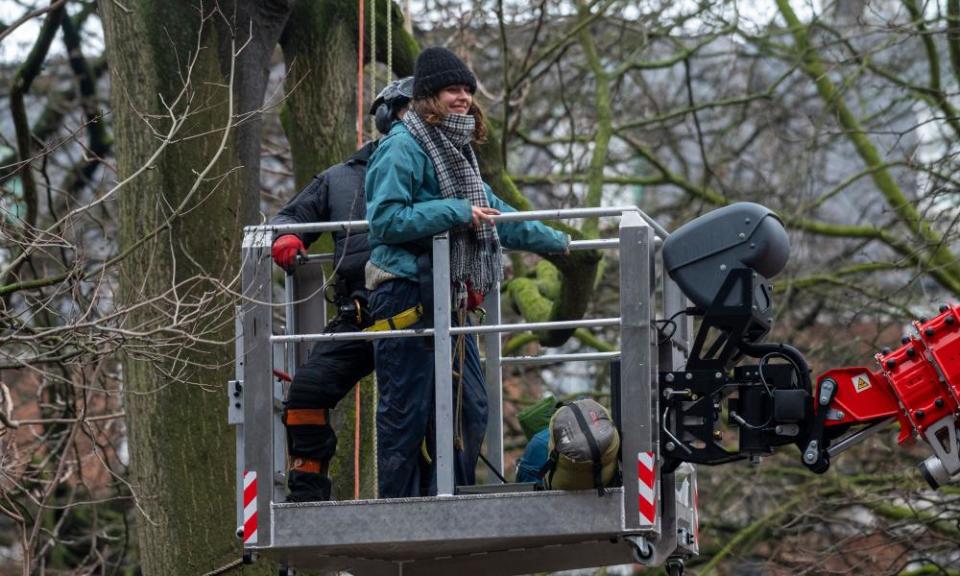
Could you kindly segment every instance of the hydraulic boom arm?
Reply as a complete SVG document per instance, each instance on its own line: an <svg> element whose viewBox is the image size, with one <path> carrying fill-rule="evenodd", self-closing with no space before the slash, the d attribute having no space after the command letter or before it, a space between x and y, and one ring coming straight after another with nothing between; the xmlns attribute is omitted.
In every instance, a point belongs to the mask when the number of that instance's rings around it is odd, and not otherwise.
<svg viewBox="0 0 960 576"><path fill-rule="evenodd" d="M828 470L831 458L896 420L900 425L899 443L918 440L930 446L934 454L919 465L922 473L932 488L960 478L960 306L942 306L937 317L913 323L915 334L903 338L900 348L877 353L878 370L861 366L830 369L813 382L805 358L796 348L786 344L762 342L773 322L773 293L769 279L784 267L790 249L787 235L776 215L758 204L740 203L715 210L682 226L663 243L663 259L668 273L695 306L686 312L702 319L684 371L660 373L661 445L667 471L683 462L712 465L748 458L755 461L782 445L796 444L804 465L818 474ZM724 441L721 420L725 412L728 426L737 430L737 448ZM741 364L745 358L756 359L756 364Z"/></svg>
<svg viewBox="0 0 960 576"><path fill-rule="evenodd" d="M827 409L826 421L828 429L841 429L845 427L874 424L896 418L900 424L899 444L916 439L929 444L934 453L918 466L929 484L935 488L960 476L960 455L958 451L958 410L960 396L960 307L940 306L940 315L926 321L914 322L915 335L903 337L901 346L893 351L886 349L875 356L880 370L872 371L864 367L840 368L827 371L817 379L817 392L835 386L836 392Z"/></svg>

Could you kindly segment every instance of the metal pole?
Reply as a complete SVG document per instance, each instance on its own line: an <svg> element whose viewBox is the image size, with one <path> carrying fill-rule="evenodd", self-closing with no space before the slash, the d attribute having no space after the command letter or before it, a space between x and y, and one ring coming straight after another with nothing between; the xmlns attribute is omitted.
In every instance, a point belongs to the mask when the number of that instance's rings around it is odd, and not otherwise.
<svg viewBox="0 0 960 576"><path fill-rule="evenodd" d="M256 231L271 232L276 235L280 233L327 232L362 232L368 230L369 226L367 221L361 220L358 221L322 222L290 224L273 224L253 226L248 226L243 229L248 233Z"/></svg>
<svg viewBox="0 0 960 576"><path fill-rule="evenodd" d="M299 342L322 341L370 340L389 338L424 337L433 336L435 331L431 328L418 329L389 330L376 332L355 332L333 333L319 333L295 335L291 336L282 335L269 337L271 342L286 342L295 341Z"/></svg>
<svg viewBox="0 0 960 576"><path fill-rule="evenodd" d="M250 232L245 235L242 247L243 345L244 381L242 385L242 399L244 435L256 440L244 443L244 484L256 485L256 504L249 506L251 513L255 512L256 521L251 514L248 519L251 530L244 538L244 547L268 547L272 544L271 504L274 500L273 463L274 436L273 423L274 391L272 383L273 357L269 337L271 333L272 316L271 309L271 281L272 261L270 253L271 234L263 232ZM245 507L244 516L249 516Z"/></svg>
<svg viewBox="0 0 960 576"><path fill-rule="evenodd" d="M330 253L326 253L310 254L303 258L305 264L308 264L324 262L333 262L335 254L331 252Z"/></svg>
<svg viewBox="0 0 960 576"><path fill-rule="evenodd" d="M485 334L490 333L503 333L542 330L551 330L590 327L598 327L617 326L621 323L619 318L597 318L581 320L546 322L502 324L479 326L455 327L450 330L452 335L475 333Z"/></svg>
<svg viewBox="0 0 960 576"><path fill-rule="evenodd" d="M296 304L294 308L294 326L296 330L293 334L324 333L327 322L327 301L324 296L325 276L324 266L314 265L306 265L302 263L297 266L294 277L296 298ZM301 344L296 352L297 366L301 366L309 357L312 346ZM292 370L290 375L294 376Z"/></svg>
<svg viewBox="0 0 960 576"><path fill-rule="evenodd" d="M656 341L652 322L654 314L653 306L654 244L653 230L635 213L627 213L620 223L620 234L621 390L620 415L623 434L622 445L624 480L623 522L625 530L638 530L659 535L659 516L656 511L660 503L658 473L656 382L651 376L657 373ZM654 477L652 490L644 478ZM640 472L653 469L651 474Z"/></svg>
<svg viewBox="0 0 960 576"><path fill-rule="evenodd" d="M616 249L619 245L619 239L615 238L606 238L608 239L585 240L574 240L569 243L568 248L571 251L579 251L609 249ZM303 264L310 264L334 261L334 253L319 253L317 254L310 254L303 258ZM658 236L656 244L660 244L660 239ZM504 252L514 252L509 249Z"/></svg>
<svg viewBox="0 0 960 576"><path fill-rule="evenodd" d="M285 334L291 336L297 334L297 327L295 306L296 294L294 278L294 274L285 274L284 280L285 298L286 299L284 308L285 314ZM297 341L288 342L287 348L285 352L286 366L287 373L292 377L295 371L299 357L298 351L300 347Z"/></svg>
<svg viewBox="0 0 960 576"><path fill-rule="evenodd" d="M619 247L619 239L615 238L611 239L585 240L579 240L571 241L568 247L570 251L605 249L615 249Z"/></svg>
<svg viewBox="0 0 960 576"><path fill-rule="evenodd" d="M656 235L664 239L669 236L669 232L652 218L635 206L624 206L618 207L584 208L549 210L538 210L518 212L512 212L499 215L493 217L494 222L533 220L548 220L571 219L610 216L625 216L629 214L637 214L650 226L656 231Z"/></svg>
<svg viewBox="0 0 960 576"><path fill-rule="evenodd" d="M662 303L662 318L673 318L674 327L663 327L663 330L673 330L668 341L661 343L658 335L657 353L658 363L652 368L650 376L653 390L657 391L652 400L655 415L659 415L658 402L658 370L677 371L685 365L685 351L689 349L685 342L687 317L680 313L687 305L686 298L675 282L664 272L661 277L663 305ZM693 504L692 499L677 500L678 489L689 490L689 486L678 485L678 476L673 472L659 474L660 489L658 493L660 506L659 525L661 537L655 542L653 563L661 564L678 549L678 545L685 549L692 545L689 541L679 541L678 535L682 518L685 535L693 535L688 521ZM659 418L655 418L656 427L654 435L655 446L659 447L659 432L664 424ZM686 476L682 479L695 483L695 470L690 466L689 473L692 477ZM651 270L655 278L655 268Z"/></svg>
<svg viewBox="0 0 960 576"><path fill-rule="evenodd" d="M569 243L568 248L571 251L591 250L610 249L616 249L619 245L619 238L605 238L607 239L583 240L573 240ZM522 250L506 250L506 252L522 252Z"/></svg>
<svg viewBox="0 0 960 576"><path fill-rule="evenodd" d="M517 221L544 220L577 219L608 216L613 217L619 217L629 213L638 214L648 225L653 227L657 236L664 239L669 236L669 232L649 216L635 206L580 208L549 210L537 210L506 213L491 217L495 223ZM245 232L266 231L277 233L327 232L341 231L346 232L359 232L367 230L369 226L367 221L343 221L345 222L293 224L275 224L244 227Z"/></svg>
<svg viewBox="0 0 960 576"><path fill-rule="evenodd" d="M508 212L493 216L494 222L502 222L532 220L545 220L576 219L607 216L614 217L622 216L626 212L640 212L636 206L621 206L619 207L599 207L577 208L535 210Z"/></svg>
<svg viewBox="0 0 960 576"><path fill-rule="evenodd" d="M448 328L451 335L480 333L478 334L518 332L541 330L551 330L588 327L607 327L620 325L620 318L598 318L584 320L490 325L455 327ZM273 336L269 338L271 342L288 342L362 340L371 340L383 338L395 338L425 336L435 335L435 329L406 329L369 332L321 333L310 334Z"/></svg>
<svg viewBox="0 0 960 576"><path fill-rule="evenodd" d="M438 496L453 496L455 488L453 457L453 396L451 363L452 359L451 326L451 299L449 242L448 235L444 233L434 237L433 246L434 315L435 395L436 467Z"/></svg>
<svg viewBox="0 0 960 576"><path fill-rule="evenodd" d="M488 417L486 431L486 457L502 476L503 474L503 396L502 391L501 344L501 337L499 333L489 333L484 336L485 362L485 373L488 407ZM500 283L485 297L484 308L486 312L485 319L499 326L501 321ZM500 479L496 479L493 474L489 478L489 483L496 483Z"/></svg>
<svg viewBox="0 0 960 576"><path fill-rule="evenodd" d="M301 271L297 270L293 273L284 274L285 308L285 334L289 336L295 335L299 329L299 323L297 317L297 286L302 284ZM283 493L286 482L286 441L285 434L277 433L273 437L273 482L278 493ZM273 378L272 383L274 401L272 415L272 425L274 431L284 430L281 408L284 396L282 381L277 378ZM301 361L301 349L307 348L298 341L287 342L283 351L286 364L285 368L290 378L294 377L297 367Z"/></svg>
<svg viewBox="0 0 960 576"><path fill-rule="evenodd" d="M234 381L228 384L228 424L235 425L235 447L236 451L235 455L236 469L235 473L236 499L236 525L241 531L244 523L243 516L243 483L244 457L244 433L242 395L242 388L244 380L243 345L243 321L242 310L241 306L235 306L235 370Z"/></svg>
<svg viewBox="0 0 960 576"><path fill-rule="evenodd" d="M538 365L551 364L563 362L582 361L603 361L607 362L619 359L621 355L619 351L615 352L581 353L531 356L508 356L501 359L502 366L527 365Z"/></svg>
<svg viewBox="0 0 960 576"><path fill-rule="evenodd" d="M284 432L285 428L282 419L282 411L284 395L283 384L279 378L273 376L272 381L273 400L272 412L273 450L272 457L273 471L272 480L274 484L274 495L285 494L287 476L286 465L286 440ZM283 352L281 344L273 344L281 350L275 350L273 357L277 359L273 365L282 365Z"/></svg>

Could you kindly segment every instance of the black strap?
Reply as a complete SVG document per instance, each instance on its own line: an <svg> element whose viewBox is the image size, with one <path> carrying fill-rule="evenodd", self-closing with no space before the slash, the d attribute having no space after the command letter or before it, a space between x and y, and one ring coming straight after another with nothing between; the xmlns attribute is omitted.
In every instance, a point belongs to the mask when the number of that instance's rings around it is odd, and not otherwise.
<svg viewBox="0 0 960 576"><path fill-rule="evenodd" d="M329 294L329 291L324 294L327 301L338 306L353 305L353 301L358 295L362 297L363 304L366 305L367 293L363 281L353 281L349 280L342 275L338 273L335 281L332 285L332 299Z"/></svg>
<svg viewBox="0 0 960 576"><path fill-rule="evenodd" d="M598 496L603 496L605 492L602 479L602 464L600 448L579 406L575 403L571 403L570 406L581 430L587 440L591 453L593 465L594 484L598 492Z"/></svg>
<svg viewBox="0 0 960 576"><path fill-rule="evenodd" d="M552 483L553 477L559 457L559 452L555 449L553 449L550 454L547 460L537 473L538 478L545 479L545 486L548 488L552 488Z"/></svg>
<svg viewBox="0 0 960 576"><path fill-rule="evenodd" d="M340 302L347 300L351 292L347 279L342 275L338 274L334 286L334 293L339 303Z"/></svg>
<svg viewBox="0 0 960 576"><path fill-rule="evenodd" d="M417 265L418 281L421 285L421 298L427 298L431 304L429 308L432 314L432 300L433 296L432 287L432 243L429 248L418 242L417 241L400 244L400 247L409 252L415 257ZM427 305L427 301L423 300L424 307L426 313ZM424 283L429 289L426 293L423 287Z"/></svg>
<svg viewBox="0 0 960 576"><path fill-rule="evenodd" d="M417 256L417 262L418 280L421 303L423 307L423 316L427 325L431 325L433 320L434 303L433 284L432 261L432 252L426 252Z"/></svg>
<svg viewBox="0 0 960 576"><path fill-rule="evenodd" d="M423 309L423 319L426 325L430 326L433 322L434 300L433 296L432 243L429 248L415 241L401 244L400 246L415 256L416 260L420 299ZM432 346L432 337L429 340Z"/></svg>

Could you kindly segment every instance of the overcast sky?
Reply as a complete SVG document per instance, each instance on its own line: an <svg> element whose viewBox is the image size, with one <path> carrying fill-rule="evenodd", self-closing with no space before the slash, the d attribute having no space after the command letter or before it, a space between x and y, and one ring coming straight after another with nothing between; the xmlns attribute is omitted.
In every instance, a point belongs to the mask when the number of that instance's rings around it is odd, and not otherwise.
<svg viewBox="0 0 960 576"><path fill-rule="evenodd" d="M43 17L37 17L23 24L0 42L0 62L16 62L22 60L35 41L39 32ZM98 18L90 18L88 22L84 27L84 52L87 57L98 55L103 51L102 32ZM0 0L0 21L8 25L24 15L26 11L11 0ZM55 40L51 47L50 55L66 56L62 41ZM67 8L74 12L78 7Z"/></svg>

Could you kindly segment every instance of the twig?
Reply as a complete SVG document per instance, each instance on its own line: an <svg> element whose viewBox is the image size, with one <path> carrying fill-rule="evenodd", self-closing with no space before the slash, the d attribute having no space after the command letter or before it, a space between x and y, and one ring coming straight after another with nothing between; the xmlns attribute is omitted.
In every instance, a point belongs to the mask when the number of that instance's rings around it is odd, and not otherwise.
<svg viewBox="0 0 960 576"><path fill-rule="evenodd" d="M13 429L20 426L42 426L50 424L73 424L83 422L95 422L116 419L126 417L125 412L104 415L76 418L61 418L39 419L17 420L7 425Z"/></svg>

